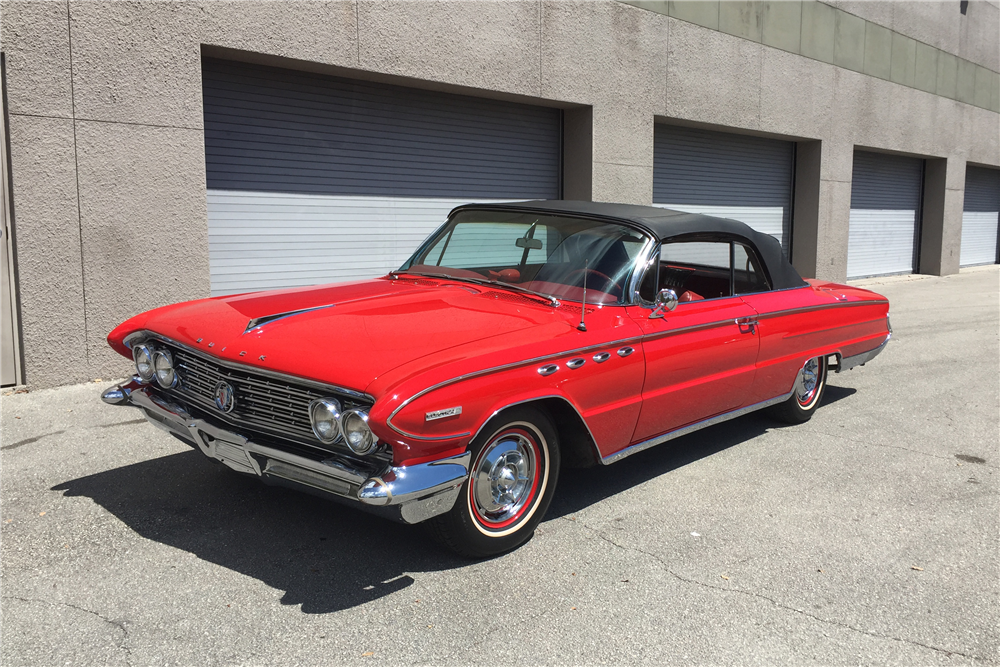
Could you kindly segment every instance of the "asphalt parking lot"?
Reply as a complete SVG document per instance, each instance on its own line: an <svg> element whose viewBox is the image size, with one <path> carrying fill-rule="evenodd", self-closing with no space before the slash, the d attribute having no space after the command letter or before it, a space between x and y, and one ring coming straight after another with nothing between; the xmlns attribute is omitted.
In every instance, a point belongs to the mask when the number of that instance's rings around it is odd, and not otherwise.
<svg viewBox="0 0 1000 667"><path fill-rule="evenodd" d="M564 471L553 507L532 540L514 553L484 562L469 562L440 551L419 528L393 524L329 503L241 478L145 423L139 412L100 403L104 382L3 396L0 502L2 565L2 661L4 665L383 664L994 664L1000 659L1000 270L990 266L943 278L909 277L864 282L890 298L894 339L880 357L864 367L831 377L824 404L810 423L788 428L756 414L702 431L603 468Z"/></svg>

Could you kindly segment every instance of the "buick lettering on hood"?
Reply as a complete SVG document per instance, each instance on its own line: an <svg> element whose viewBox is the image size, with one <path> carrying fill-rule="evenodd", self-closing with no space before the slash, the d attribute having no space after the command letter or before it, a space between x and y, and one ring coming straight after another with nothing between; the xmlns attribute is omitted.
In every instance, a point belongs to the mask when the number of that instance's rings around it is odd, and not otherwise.
<svg viewBox="0 0 1000 667"><path fill-rule="evenodd" d="M553 499L561 467L605 464L704 427L763 408L784 422L804 422L820 405L829 374L863 364L881 352L891 337L887 299L868 290L799 277L775 239L736 221L642 206L560 201L459 206L396 272L365 281L209 298L157 308L128 319L108 335L109 345L135 362L135 376L103 393L104 402L141 409L148 421L234 471L342 501L398 521L425 524L443 544L468 557L484 557L514 549L530 537Z"/></svg>

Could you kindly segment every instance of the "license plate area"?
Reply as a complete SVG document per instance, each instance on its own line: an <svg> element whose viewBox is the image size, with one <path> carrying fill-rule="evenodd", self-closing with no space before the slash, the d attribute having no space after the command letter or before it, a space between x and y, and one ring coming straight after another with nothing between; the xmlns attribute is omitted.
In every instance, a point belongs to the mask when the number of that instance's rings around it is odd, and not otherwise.
<svg viewBox="0 0 1000 667"><path fill-rule="evenodd" d="M206 444L213 456L229 467L240 472L251 474L258 474L251 462L249 456L241 443L227 441L199 431L199 435Z"/></svg>

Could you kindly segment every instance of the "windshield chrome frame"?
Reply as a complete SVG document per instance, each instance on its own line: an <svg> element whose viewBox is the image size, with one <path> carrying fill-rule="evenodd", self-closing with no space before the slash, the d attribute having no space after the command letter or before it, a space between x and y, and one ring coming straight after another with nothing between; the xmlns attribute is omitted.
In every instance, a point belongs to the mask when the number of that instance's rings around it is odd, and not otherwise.
<svg viewBox="0 0 1000 667"><path fill-rule="evenodd" d="M595 218L583 215L573 215L559 212L546 214L556 217L597 221L609 224L615 224L635 232L645 238L644 246L632 261L628 273L624 279L622 293L617 302L600 304L596 303L586 304L601 307L642 305L642 301L638 299L638 283L643 273L640 269L646 264L653 250L660 246L660 242L646 230L625 220L605 218ZM451 224L455 211L452 211L445 222L437 227L417 248L398 269L388 272L389 276L410 272L408 268L404 268L428 248L436 238ZM540 292L534 292L539 296L554 299L558 302L584 303L569 298L558 297ZM484 277L483 284L501 287L511 284L501 281L491 281ZM485 205L484 211L494 210ZM463 207L461 213L471 210ZM416 271L409 275L422 275ZM467 280L471 283L479 281Z"/></svg>

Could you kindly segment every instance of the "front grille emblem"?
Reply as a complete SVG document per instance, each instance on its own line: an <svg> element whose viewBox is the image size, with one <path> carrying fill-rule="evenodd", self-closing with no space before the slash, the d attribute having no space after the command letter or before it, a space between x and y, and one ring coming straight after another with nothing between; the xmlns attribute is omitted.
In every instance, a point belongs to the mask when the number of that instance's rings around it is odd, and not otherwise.
<svg viewBox="0 0 1000 667"><path fill-rule="evenodd" d="M214 401L218 409L224 413L228 413L232 412L236 405L236 401L235 392L231 384L225 381L221 381L216 384L214 391Z"/></svg>

